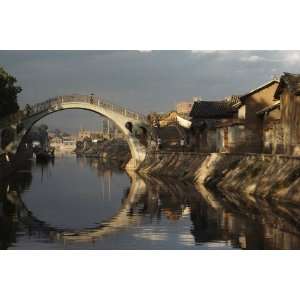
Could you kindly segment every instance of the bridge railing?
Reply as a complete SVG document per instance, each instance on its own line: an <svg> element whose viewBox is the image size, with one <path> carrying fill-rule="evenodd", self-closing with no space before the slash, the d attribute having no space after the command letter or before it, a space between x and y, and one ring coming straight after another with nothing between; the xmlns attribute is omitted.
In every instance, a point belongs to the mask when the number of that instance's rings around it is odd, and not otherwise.
<svg viewBox="0 0 300 300"><path fill-rule="evenodd" d="M0 128L3 128L13 124L19 123L23 119L53 108L54 109L59 105L66 102L82 102L87 103L107 109L113 111L130 118L137 120L141 120L146 121L146 116L136 112L131 111L119 105L110 102L105 100L101 97L92 95L68 95L66 96L60 96L49 99L43 102L37 103L31 106L26 107L24 110L20 110L16 113L8 116L0 120Z"/></svg>
<svg viewBox="0 0 300 300"><path fill-rule="evenodd" d="M30 112L26 115L30 116L55 107L60 104L68 102L82 102L87 103L107 109L118 113L125 116L132 118L136 120L146 120L145 116L139 113L131 111L119 105L109 102L98 96L88 95L68 95L66 96L61 96L49 99L43 102L35 104L30 107Z"/></svg>

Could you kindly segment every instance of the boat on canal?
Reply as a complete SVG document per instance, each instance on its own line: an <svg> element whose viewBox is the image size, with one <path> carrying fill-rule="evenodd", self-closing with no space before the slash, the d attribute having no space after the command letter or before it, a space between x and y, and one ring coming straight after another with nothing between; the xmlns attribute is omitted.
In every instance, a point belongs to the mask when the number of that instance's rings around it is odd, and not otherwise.
<svg viewBox="0 0 300 300"><path fill-rule="evenodd" d="M37 147L33 150L33 151L35 155L37 163L38 162L47 162L53 160L55 157L55 150L54 148L44 149Z"/></svg>

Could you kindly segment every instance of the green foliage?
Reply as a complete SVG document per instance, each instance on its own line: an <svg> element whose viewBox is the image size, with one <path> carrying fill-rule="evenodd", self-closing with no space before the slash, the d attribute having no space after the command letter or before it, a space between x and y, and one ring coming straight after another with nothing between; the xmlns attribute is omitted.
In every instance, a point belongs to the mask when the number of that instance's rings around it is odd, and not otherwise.
<svg viewBox="0 0 300 300"><path fill-rule="evenodd" d="M21 92L22 91L21 87L15 85L17 81L14 77L9 74L1 67L0 68L0 118L1 118L14 113L18 111L19 107L17 101L17 94Z"/></svg>

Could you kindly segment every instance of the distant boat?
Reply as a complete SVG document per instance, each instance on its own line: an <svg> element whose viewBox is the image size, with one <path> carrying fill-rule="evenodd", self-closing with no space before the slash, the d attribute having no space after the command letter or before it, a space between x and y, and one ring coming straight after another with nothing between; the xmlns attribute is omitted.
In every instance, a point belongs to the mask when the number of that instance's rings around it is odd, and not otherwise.
<svg viewBox="0 0 300 300"><path fill-rule="evenodd" d="M52 148L53 149L44 150L40 148L35 148L34 151L36 157L36 161L43 162L47 162L54 159L55 157L54 153L54 149Z"/></svg>

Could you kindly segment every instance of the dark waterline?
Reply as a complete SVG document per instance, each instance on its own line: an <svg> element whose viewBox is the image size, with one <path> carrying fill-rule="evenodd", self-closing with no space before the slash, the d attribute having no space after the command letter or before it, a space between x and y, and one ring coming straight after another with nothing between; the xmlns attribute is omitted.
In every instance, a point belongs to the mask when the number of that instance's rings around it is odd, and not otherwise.
<svg viewBox="0 0 300 300"><path fill-rule="evenodd" d="M55 163L42 166L33 163L32 170L22 170L0 186L0 249L232 249L236 248L253 249L300 249L299 225L293 216L295 208L289 208L289 214L282 214L283 208L255 199L238 199L236 195L218 196L201 186L196 187L189 183L164 178L142 177L135 174L128 174L112 165L102 164L95 159L77 158L73 156L56 158Z"/></svg>

